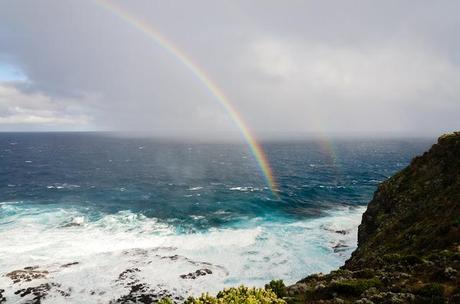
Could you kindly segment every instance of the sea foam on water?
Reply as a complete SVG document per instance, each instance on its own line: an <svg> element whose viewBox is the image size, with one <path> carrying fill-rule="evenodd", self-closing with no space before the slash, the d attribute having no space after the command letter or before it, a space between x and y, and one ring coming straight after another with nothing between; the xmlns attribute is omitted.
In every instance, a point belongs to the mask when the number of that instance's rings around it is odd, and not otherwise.
<svg viewBox="0 0 460 304"><path fill-rule="evenodd" d="M82 211L75 209L64 209L60 207L40 208L24 205L3 203L1 207L3 216L0 237L3 245L0 249L0 272L5 273L31 266L48 273L46 277L24 283L20 286L34 286L41 282L53 282L59 284L60 289L72 290L68 298L75 302L85 302L108 301L127 292L129 280L139 281L154 289L164 289L182 296L208 291L215 292L221 288L243 283L250 285L261 286L271 279L280 278L289 283L293 283L308 273L320 271L326 272L340 265L348 257L356 242L356 230L363 208L342 208L330 211L327 215L314 219L288 222L258 218L230 228L214 228L198 233L179 233L172 224L128 211L102 215L97 220L89 221ZM8 299L20 299L13 293L15 286L7 276L0 277L0 285L5 286ZM120 275L128 270L134 270L130 279L121 280ZM50 296L48 301L54 303L60 301L58 296ZM333 250L338 243L343 245L342 251ZM14 212L9 211L6 217L4 211L12 208ZM73 225L61 225L69 222Z"/></svg>

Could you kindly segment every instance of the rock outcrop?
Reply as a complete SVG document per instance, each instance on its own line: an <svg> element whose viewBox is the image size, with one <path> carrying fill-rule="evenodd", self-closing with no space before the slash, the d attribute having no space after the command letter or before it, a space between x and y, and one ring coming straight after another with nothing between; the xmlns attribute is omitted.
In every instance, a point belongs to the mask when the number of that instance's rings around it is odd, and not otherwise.
<svg viewBox="0 0 460 304"><path fill-rule="evenodd" d="M460 131L440 137L437 143L427 152L413 160L409 166L379 186L363 217L358 230L358 247L342 268L327 275L318 274L310 276L289 287L290 302L307 303L460 303Z"/></svg>

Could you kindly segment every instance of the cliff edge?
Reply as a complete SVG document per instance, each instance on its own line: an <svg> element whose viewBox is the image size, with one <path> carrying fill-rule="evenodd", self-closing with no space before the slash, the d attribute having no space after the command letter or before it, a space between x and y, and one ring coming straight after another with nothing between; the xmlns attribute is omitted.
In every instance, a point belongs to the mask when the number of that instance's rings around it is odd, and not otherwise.
<svg viewBox="0 0 460 304"><path fill-rule="evenodd" d="M317 274L308 277L288 288L290 302L297 303L460 303L460 131L441 136L428 152L413 159L410 165L380 185L362 218L358 231L358 247L342 268L327 275Z"/></svg>

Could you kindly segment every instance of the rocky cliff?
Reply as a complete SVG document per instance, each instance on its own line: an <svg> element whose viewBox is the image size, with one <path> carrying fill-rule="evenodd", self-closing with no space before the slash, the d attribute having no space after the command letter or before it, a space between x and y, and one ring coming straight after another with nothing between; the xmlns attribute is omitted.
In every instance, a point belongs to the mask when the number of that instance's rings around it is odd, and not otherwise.
<svg viewBox="0 0 460 304"><path fill-rule="evenodd" d="M358 247L351 257L342 268L327 275L318 274L310 276L288 288L291 302L308 303L460 303L460 131L440 137L437 143L427 152L413 160L409 166L379 186L362 219L358 234Z"/></svg>

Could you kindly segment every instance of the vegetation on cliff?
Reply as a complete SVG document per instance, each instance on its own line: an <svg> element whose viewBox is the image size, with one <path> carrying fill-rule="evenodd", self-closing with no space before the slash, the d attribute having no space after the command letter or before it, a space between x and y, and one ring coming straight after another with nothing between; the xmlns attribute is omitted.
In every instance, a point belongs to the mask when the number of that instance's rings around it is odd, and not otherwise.
<svg viewBox="0 0 460 304"><path fill-rule="evenodd" d="M288 288L288 301L295 303L454 303L460 303L460 131L440 137L437 143L427 152L413 160L409 166L379 186L363 217L358 233L358 247L343 267L326 275L319 274L311 275Z"/></svg>
<svg viewBox="0 0 460 304"><path fill-rule="evenodd" d="M207 293L202 294L200 297L189 297L185 302L185 304L224 304L231 303L259 304L257 303L266 304L287 304L276 291L285 293L286 289L282 281L272 281L263 288L250 288L243 286L235 288L229 288L219 292L216 296L212 296ZM158 303L163 304L170 304L173 302L167 299L163 299Z"/></svg>

